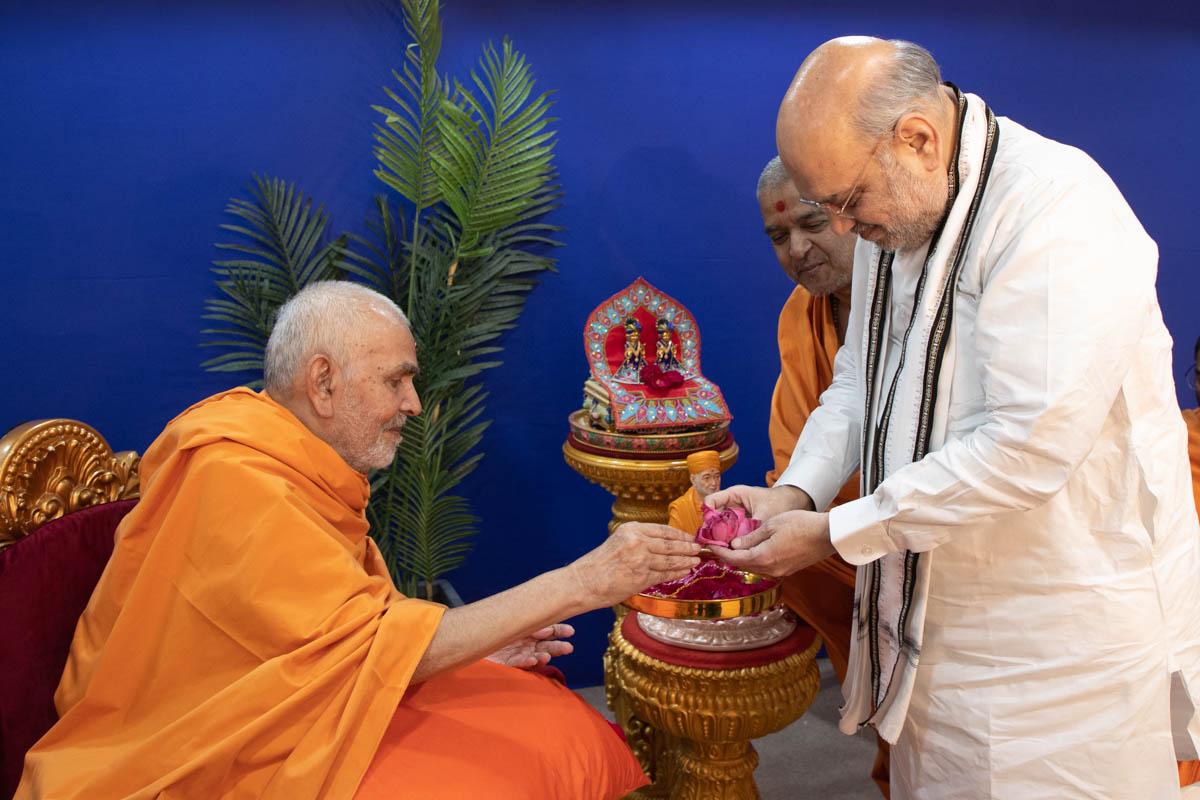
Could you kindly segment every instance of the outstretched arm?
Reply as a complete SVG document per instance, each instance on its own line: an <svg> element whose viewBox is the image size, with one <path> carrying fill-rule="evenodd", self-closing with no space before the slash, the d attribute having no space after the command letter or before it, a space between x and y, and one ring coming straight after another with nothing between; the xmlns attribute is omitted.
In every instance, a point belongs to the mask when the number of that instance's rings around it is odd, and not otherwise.
<svg viewBox="0 0 1200 800"><path fill-rule="evenodd" d="M628 523L617 528L603 544L567 566L539 575L524 583L474 603L446 611L431 642L414 673L413 683L481 659L560 620L619 602L649 586L681 577L699 562L699 549L692 536L664 525Z"/></svg>
<svg viewBox="0 0 1200 800"><path fill-rule="evenodd" d="M834 545L849 563L864 564L890 551L929 551L961 531L977 529L1011 513L1037 508L1061 492L1077 469L1106 440L1105 426L1139 411L1125 408L1127 375L1136 368L1131 386L1155 385L1164 394L1171 391L1165 362L1144 358L1153 348L1163 352L1169 344L1158 320L1154 284L1156 249L1105 177L1101 176L1063 188L1048 180L1020 201L1033 208L1010 209L1002 217L982 268L978 303L971 331L974 355L958 366L971 374L948 412L953 425L943 446L890 474L871 495L833 509L829 517ZM1137 488L1126 486L1117 490L1097 489L1101 503Z"/></svg>

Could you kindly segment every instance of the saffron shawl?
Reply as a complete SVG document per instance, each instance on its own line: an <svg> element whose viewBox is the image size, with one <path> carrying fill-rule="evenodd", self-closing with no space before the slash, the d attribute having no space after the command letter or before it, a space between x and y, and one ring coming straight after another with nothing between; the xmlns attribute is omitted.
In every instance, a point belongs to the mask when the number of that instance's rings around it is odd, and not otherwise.
<svg viewBox="0 0 1200 800"><path fill-rule="evenodd" d="M368 481L269 396L237 388L202 401L173 420L146 452L142 462L142 499L118 528L115 550L80 621L55 700L61 719L29 752L17 798L255 798L293 800L352 797L445 610L442 606L405 598L396 591L375 544L367 536Z"/></svg>

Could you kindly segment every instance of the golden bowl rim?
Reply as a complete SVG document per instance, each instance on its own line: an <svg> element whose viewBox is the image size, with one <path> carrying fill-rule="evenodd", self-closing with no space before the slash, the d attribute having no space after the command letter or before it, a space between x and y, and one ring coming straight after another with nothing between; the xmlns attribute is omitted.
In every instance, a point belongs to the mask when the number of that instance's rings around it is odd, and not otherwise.
<svg viewBox="0 0 1200 800"><path fill-rule="evenodd" d="M689 619L708 620L727 619L762 612L778 604L782 591L782 581L777 581L774 585L756 593L739 598L700 600L688 600L662 597L640 593L621 602L626 608L653 616L674 619ZM746 572L757 580L776 580L765 576Z"/></svg>

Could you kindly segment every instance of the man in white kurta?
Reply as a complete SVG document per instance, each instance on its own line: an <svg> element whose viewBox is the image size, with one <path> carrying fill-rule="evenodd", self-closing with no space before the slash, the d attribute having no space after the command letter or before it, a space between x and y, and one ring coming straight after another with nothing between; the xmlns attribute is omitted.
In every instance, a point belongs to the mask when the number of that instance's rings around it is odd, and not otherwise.
<svg viewBox="0 0 1200 800"><path fill-rule="evenodd" d="M806 59L781 106L777 144L802 196L830 211L836 227L858 233L848 338L836 358L834 382L805 426L790 464L772 490L737 486L709 498L714 505L741 504L768 522L736 545L728 559L773 574L788 574L835 550L858 568L855 625L841 727L848 734L869 723L893 744L891 798L1092 798L1142 800L1179 796L1175 758L1193 758L1200 731L1190 697L1200 697L1200 530L1191 496L1184 431L1171 378L1171 343L1154 292L1157 250L1109 177L1085 154L994 116L980 98L943 85L929 54L910 44L855 38L828 42ZM822 515L804 509L824 508L861 463L865 496Z"/></svg>

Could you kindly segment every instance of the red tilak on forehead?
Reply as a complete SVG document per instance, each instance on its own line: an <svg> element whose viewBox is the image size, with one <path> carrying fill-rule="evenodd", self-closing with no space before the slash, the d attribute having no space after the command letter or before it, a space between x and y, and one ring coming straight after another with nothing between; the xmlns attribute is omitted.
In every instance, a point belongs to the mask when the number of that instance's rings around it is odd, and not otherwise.
<svg viewBox="0 0 1200 800"><path fill-rule="evenodd" d="M783 212L786 208L786 204L782 201L777 201L775 204L775 210Z"/></svg>

